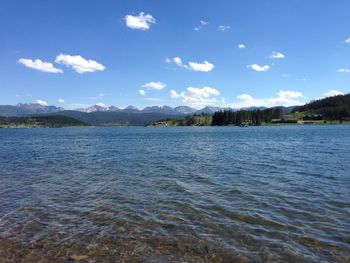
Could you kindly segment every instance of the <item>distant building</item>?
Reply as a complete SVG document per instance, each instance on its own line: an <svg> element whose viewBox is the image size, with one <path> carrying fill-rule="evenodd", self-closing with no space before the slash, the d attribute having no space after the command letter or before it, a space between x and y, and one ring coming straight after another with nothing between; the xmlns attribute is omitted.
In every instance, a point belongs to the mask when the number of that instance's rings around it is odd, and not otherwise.
<svg viewBox="0 0 350 263"><path fill-rule="evenodd" d="M324 117L320 114L316 114L312 115L307 115L303 117L304 122L305 121L312 120L322 120L323 118Z"/></svg>

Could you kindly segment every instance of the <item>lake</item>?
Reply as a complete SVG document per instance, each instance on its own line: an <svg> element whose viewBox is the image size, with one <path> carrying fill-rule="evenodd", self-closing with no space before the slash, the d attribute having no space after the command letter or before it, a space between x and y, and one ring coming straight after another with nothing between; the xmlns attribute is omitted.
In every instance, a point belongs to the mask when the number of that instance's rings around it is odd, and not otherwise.
<svg viewBox="0 0 350 263"><path fill-rule="evenodd" d="M350 262L350 125L345 125L250 127L160 127L29 129L0 129L0 262L243 262Z"/></svg>

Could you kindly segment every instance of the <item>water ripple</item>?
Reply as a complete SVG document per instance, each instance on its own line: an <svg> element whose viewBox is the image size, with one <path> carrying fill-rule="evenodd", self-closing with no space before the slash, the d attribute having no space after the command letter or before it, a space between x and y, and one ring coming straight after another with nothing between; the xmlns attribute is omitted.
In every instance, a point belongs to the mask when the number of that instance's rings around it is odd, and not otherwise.
<svg viewBox="0 0 350 263"><path fill-rule="evenodd" d="M0 254L1 262L256 262L350 262L350 177L350 126L268 127L251 127L244 129L233 127L124 128L64 129L36 129L0 130Z"/></svg>

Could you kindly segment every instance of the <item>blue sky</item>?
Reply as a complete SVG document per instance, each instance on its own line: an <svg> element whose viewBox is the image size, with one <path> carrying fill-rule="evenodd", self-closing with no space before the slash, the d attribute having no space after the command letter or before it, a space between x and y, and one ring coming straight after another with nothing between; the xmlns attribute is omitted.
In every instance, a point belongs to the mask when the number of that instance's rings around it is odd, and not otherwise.
<svg viewBox="0 0 350 263"><path fill-rule="evenodd" d="M140 1L78 1L63 0L59 1L35 0L30 1L4 0L0 2L0 104L16 104L20 102L37 102L69 108L75 108L100 103L122 107L133 105L141 108L150 105L187 105L199 108L205 105L238 107L254 105L258 106L291 105L330 95L350 92L350 1L345 0L243 1L148 0Z"/></svg>

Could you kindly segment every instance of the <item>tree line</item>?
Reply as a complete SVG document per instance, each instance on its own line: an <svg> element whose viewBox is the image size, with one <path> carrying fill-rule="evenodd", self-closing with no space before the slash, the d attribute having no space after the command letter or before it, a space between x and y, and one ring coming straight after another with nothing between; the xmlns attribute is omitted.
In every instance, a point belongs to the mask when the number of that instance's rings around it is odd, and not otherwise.
<svg viewBox="0 0 350 263"><path fill-rule="evenodd" d="M345 95L341 95L330 97L312 101L304 105L295 107L292 112L307 112L308 115L315 114L321 114L323 119L334 120L350 119L350 94Z"/></svg>
<svg viewBox="0 0 350 263"><path fill-rule="evenodd" d="M3 127L38 127L57 128L61 127L80 126L84 126L88 125L80 121L69 117L57 115L48 115L46 116L42 116L20 117L6 117L0 116L0 128Z"/></svg>
<svg viewBox="0 0 350 263"><path fill-rule="evenodd" d="M218 111L213 114L212 123L213 126L234 125L248 124L253 125L261 125L262 122L271 122L272 119L282 119L284 115L284 111L283 107L273 107L275 108L270 108L262 110L258 109L250 110L244 110L236 111L230 110Z"/></svg>

